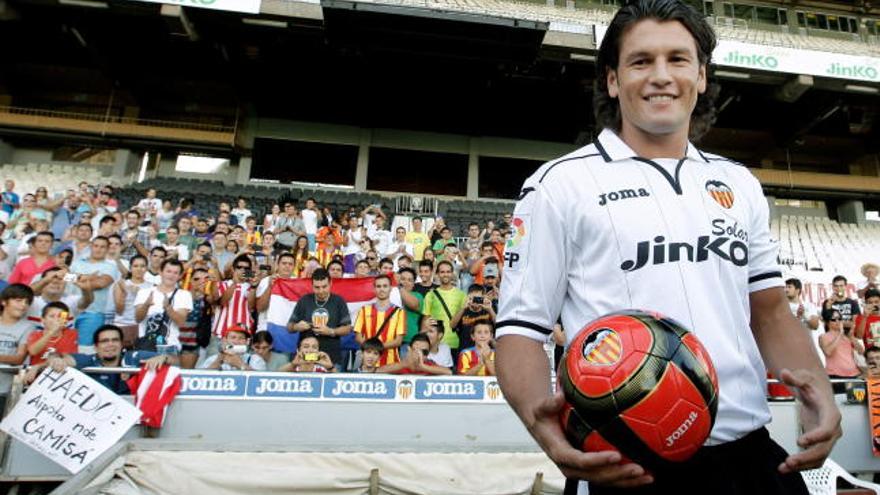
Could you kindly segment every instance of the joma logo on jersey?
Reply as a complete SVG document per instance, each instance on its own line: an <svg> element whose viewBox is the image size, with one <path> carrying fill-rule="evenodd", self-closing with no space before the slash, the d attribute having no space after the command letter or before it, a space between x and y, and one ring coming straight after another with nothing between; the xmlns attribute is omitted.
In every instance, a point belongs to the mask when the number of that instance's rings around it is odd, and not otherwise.
<svg viewBox="0 0 880 495"><path fill-rule="evenodd" d="M619 266L622 270L632 272L640 269L649 263L657 265L685 260L691 262L703 262L708 260L710 253L737 266L746 266L748 262L748 245L738 240L732 240L728 237L719 237L701 236L697 238L696 246L686 242L676 242L666 243L664 236L658 236L653 239L653 247L651 241L638 242L635 260L626 260Z"/></svg>
<svg viewBox="0 0 880 495"><path fill-rule="evenodd" d="M599 195L599 205L603 206L611 202L627 199L631 199L639 197L647 197L651 195L643 188L636 189L624 189L607 193L603 193Z"/></svg>

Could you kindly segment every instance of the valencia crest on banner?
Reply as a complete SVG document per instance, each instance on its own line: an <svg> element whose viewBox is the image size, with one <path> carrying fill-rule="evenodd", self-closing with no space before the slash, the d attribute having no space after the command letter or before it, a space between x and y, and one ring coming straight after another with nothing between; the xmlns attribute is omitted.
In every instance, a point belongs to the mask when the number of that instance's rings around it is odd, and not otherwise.
<svg viewBox="0 0 880 495"><path fill-rule="evenodd" d="M397 388L398 398L406 400L412 397L414 387L412 381L408 380L402 380L398 383Z"/></svg>

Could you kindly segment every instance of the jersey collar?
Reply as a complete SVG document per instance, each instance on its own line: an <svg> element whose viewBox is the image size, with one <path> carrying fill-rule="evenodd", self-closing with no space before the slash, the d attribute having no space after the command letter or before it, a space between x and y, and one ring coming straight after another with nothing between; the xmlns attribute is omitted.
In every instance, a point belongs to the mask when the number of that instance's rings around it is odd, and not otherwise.
<svg viewBox="0 0 880 495"><path fill-rule="evenodd" d="M594 142L598 152L607 163L628 159L637 158L641 158L612 130L606 127L600 134ZM689 141L687 147L686 157L696 161L708 163L708 160L702 152Z"/></svg>

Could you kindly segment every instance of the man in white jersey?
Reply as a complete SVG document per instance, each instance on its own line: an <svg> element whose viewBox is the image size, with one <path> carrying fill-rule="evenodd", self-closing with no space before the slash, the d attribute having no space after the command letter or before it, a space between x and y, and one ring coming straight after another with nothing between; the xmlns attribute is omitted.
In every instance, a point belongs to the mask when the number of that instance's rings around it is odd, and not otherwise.
<svg viewBox="0 0 880 495"><path fill-rule="evenodd" d="M840 435L840 414L834 403L829 383L808 336L789 312L775 246L769 235L768 207L758 182L745 167L696 149L687 139L701 136L712 123L715 89L707 84L707 68L716 38L703 16L679 0L633 0L619 10L604 36L597 61L600 75L593 104L598 125L604 129L593 144L541 167L524 185L514 215L518 228L504 254L504 274L497 328L497 374L505 396L539 444L570 480L589 480L589 494L807 493L798 471L820 466ZM549 364L541 346L560 317L569 342L593 319L626 308L654 310L678 320L695 333L708 350L718 373L720 398L716 421L707 444L690 460L673 469L646 471L641 465L620 463L620 452L580 452L567 442L558 418L565 400L560 392L548 394ZM789 455L770 439L764 426L772 419L765 398L767 370L797 391L803 406L801 452ZM567 483L567 493L587 493L586 483Z"/></svg>

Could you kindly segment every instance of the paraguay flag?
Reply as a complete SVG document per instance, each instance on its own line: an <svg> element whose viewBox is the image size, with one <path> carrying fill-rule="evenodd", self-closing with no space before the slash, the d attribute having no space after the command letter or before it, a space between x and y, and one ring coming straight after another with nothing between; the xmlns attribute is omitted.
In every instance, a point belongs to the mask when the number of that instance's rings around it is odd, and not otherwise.
<svg viewBox="0 0 880 495"><path fill-rule="evenodd" d="M292 333L287 331L287 324L297 302L302 296L312 293L312 283L310 279L298 278L284 279L276 278L272 286L269 306L267 312L267 329L273 337L273 347L276 352L295 353L300 333ZM375 301L375 294L373 277L332 279L331 292L343 298L347 303L353 323L360 308ZM354 332L342 338L342 346L346 349L346 340L354 340Z"/></svg>

